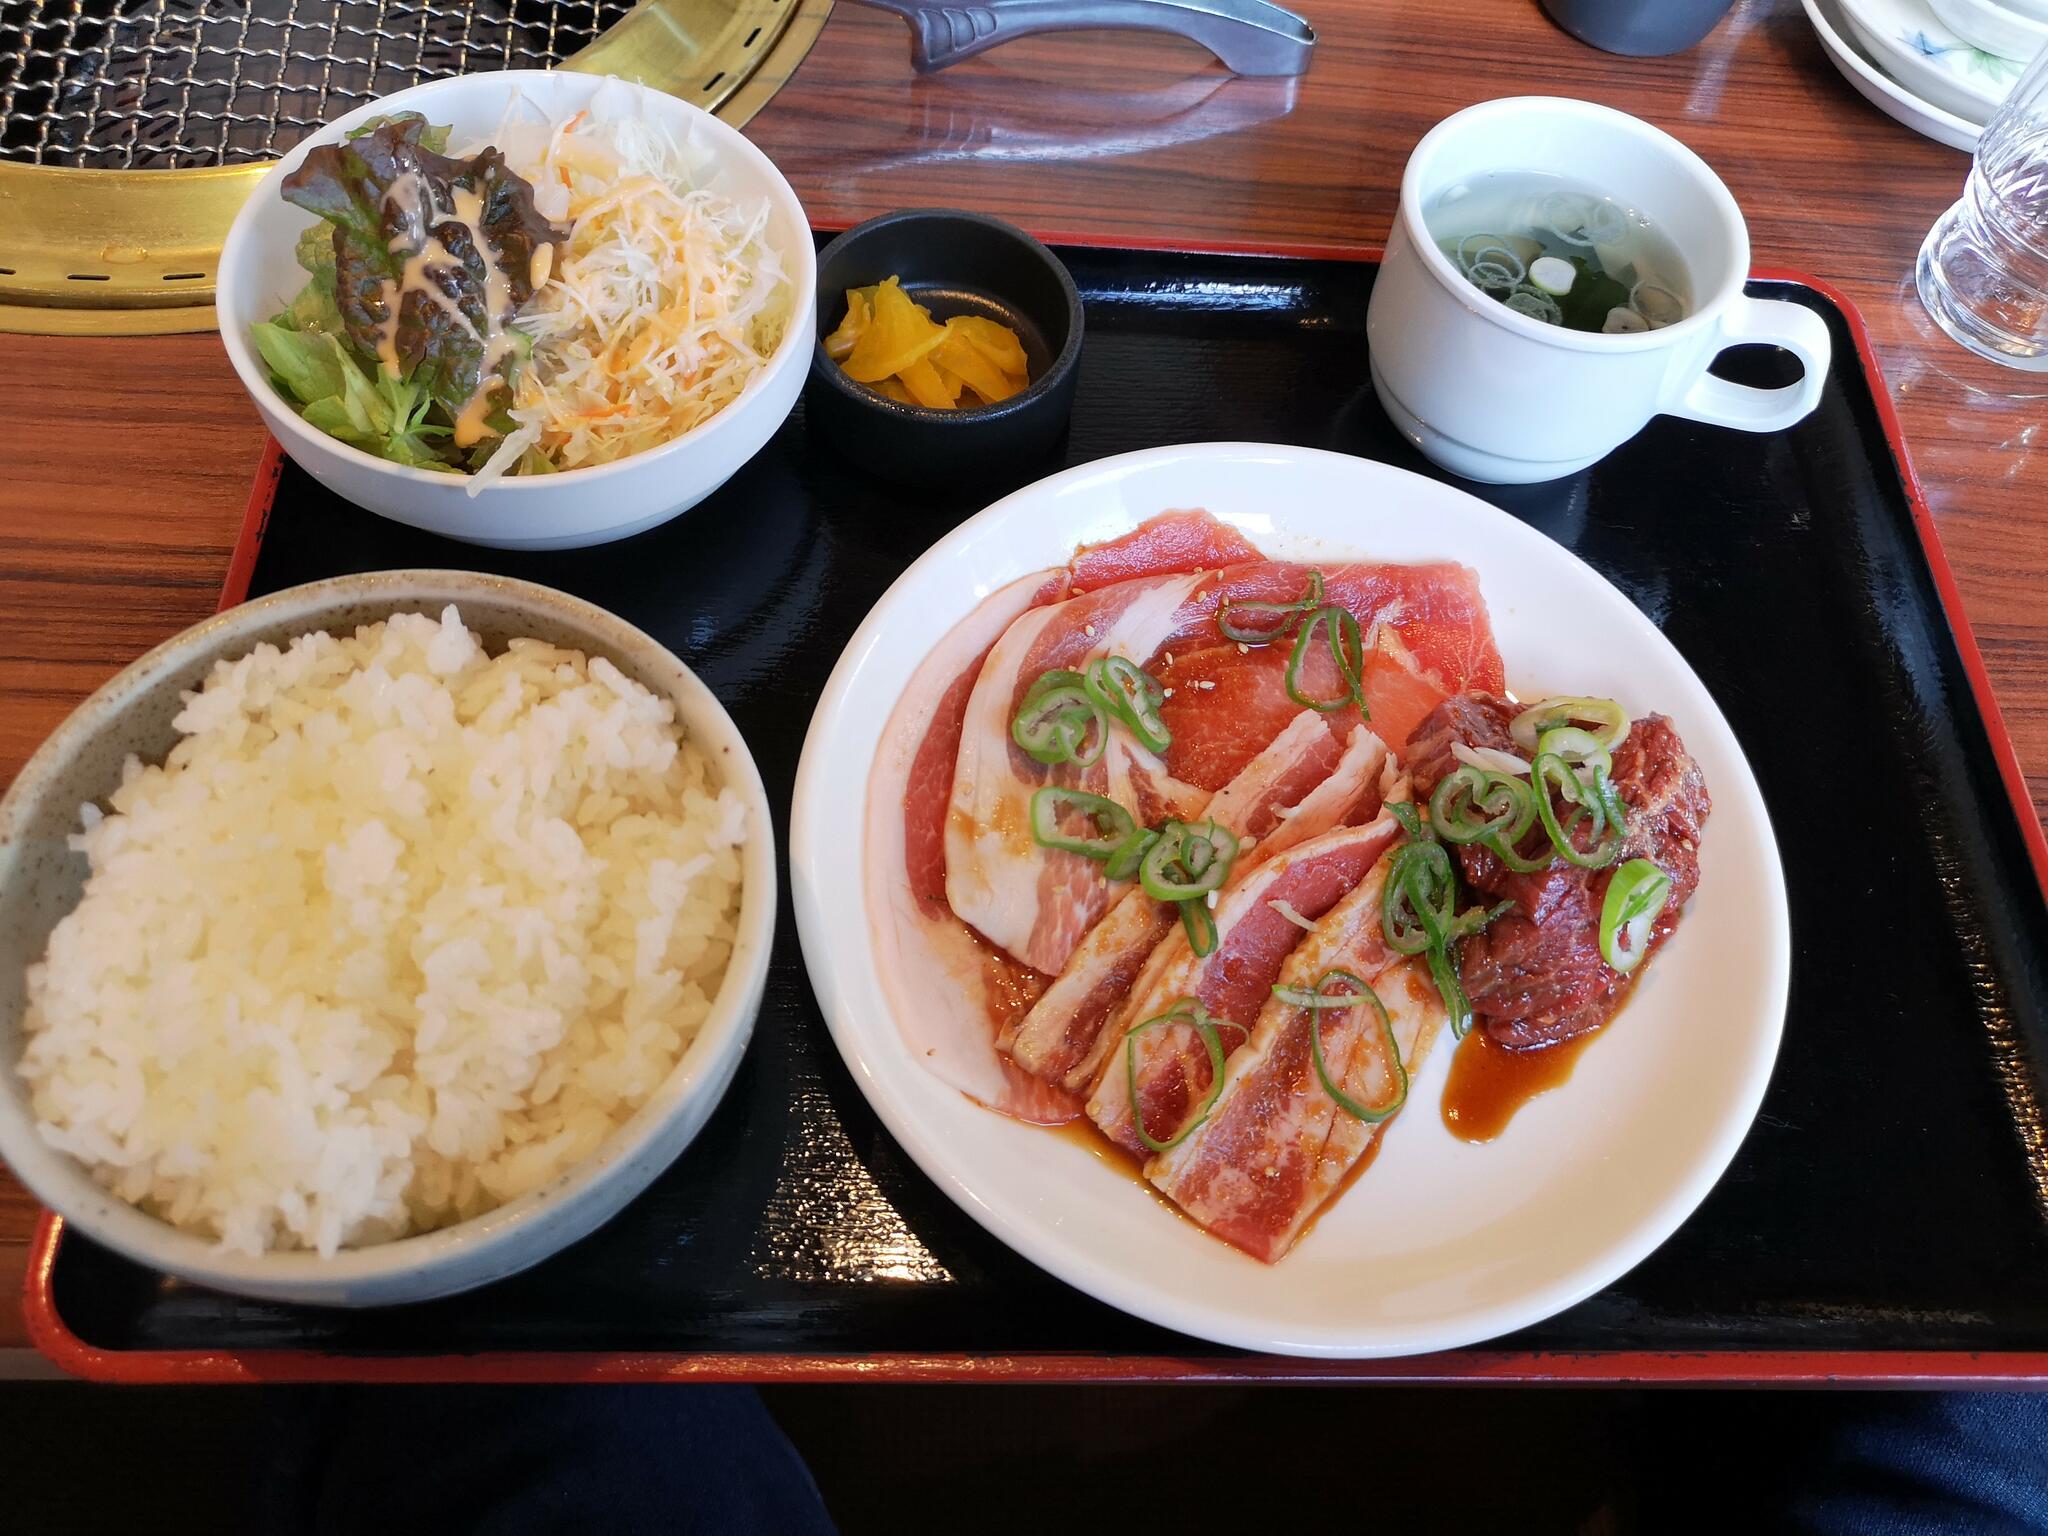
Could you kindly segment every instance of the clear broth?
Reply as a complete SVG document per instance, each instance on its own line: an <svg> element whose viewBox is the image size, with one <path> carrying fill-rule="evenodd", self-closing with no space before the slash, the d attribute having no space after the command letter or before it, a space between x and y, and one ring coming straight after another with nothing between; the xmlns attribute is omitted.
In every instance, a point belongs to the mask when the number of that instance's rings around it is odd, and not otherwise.
<svg viewBox="0 0 2048 1536"><path fill-rule="evenodd" d="M1528 317L1582 331L1636 331L1662 328L1690 315L1693 305L1691 278L1676 244L1641 213L1590 187L1543 172L1496 172L1462 181L1441 193L1425 215L1429 236L1475 288ZM1554 291L1565 278L1559 262L1572 269L1564 293Z"/></svg>

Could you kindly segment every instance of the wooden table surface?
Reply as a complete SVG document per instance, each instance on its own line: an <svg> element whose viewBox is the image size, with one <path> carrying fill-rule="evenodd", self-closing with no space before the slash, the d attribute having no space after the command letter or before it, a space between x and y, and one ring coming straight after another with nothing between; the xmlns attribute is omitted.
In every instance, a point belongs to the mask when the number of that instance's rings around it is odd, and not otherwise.
<svg viewBox="0 0 2048 1536"><path fill-rule="evenodd" d="M2040 814L2048 802L2048 386L1971 358L1935 331L1915 300L1910 271L1923 232L1960 191L1968 160L1880 117L1835 74L1795 0L1744 0L1703 45L1674 59L1632 60L1595 52L1554 28L1531 0L1297 0L1322 37L1311 72L1297 83L1230 79L1195 46L1140 35L1082 34L1023 41L933 77L913 76L902 22L843 0L809 59L748 132L786 172L818 224L846 224L896 206L943 204L993 211L1042 233L1202 243L1373 245L1387 237L1406 154L1431 123L1476 101L1517 93L1586 96L1641 116L1689 143L1719 171L1748 215L1756 262L1814 273L1849 295L1867 321ZM0 416L9 449L0 498L0 784L89 690L145 649L212 610L264 435L214 336L106 340L0 337ZM0 1298L14 1294L36 1208L0 1171ZM0 1349L22 1341L15 1308L0 1303Z"/></svg>

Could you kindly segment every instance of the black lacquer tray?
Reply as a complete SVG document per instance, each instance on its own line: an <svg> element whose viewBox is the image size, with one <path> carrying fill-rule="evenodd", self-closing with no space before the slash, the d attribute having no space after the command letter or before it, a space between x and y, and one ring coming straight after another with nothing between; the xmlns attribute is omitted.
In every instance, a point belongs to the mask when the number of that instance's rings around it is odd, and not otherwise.
<svg viewBox="0 0 2048 1536"><path fill-rule="evenodd" d="M446 1302L355 1314L237 1300L165 1280L47 1223L29 1281L29 1320L45 1350L73 1371L112 1379L1091 1378L2048 1379L2048 1151L2040 1111L2048 1048L2048 859L1857 324L1839 302L1792 278L1762 278L1750 291L1811 306L1832 328L1836 363L1819 412L1790 433L1757 438L1663 418L1593 471L1540 488L1472 488L1589 559L1658 622L1714 692L1751 758L1781 837L1792 902L1795 969L1784 1048L1760 1118L1721 1186L1661 1250L1604 1293L1484 1351L1357 1365L1252 1358L1165 1333L1083 1297L1005 1250L913 1168L882 1130L836 1056L809 986L786 905L755 1042L723 1106L682 1160L607 1228L527 1274ZM421 535L342 504L271 452L226 600L341 572L405 566L470 566L552 583L610 607L675 648L725 702L753 744L779 816L785 816L810 708L846 639L890 581L938 535L1009 487L907 487L870 480L813 437L800 409L756 460L696 511L631 541L579 552L505 555ZM1364 318L1375 266L1365 261L1066 248L1087 307L1088 337L1066 463L1181 440L1261 438L1337 449L1436 473L1390 429L1366 383ZM1766 384L1780 360L1763 352L1726 363Z"/></svg>

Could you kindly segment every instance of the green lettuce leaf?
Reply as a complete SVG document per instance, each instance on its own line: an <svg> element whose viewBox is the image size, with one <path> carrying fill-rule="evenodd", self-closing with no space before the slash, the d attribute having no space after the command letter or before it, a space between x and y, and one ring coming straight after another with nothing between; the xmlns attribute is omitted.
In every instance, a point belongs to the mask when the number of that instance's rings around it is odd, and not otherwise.
<svg viewBox="0 0 2048 1536"><path fill-rule="evenodd" d="M305 407L339 394L344 389L343 373L358 373L353 361L339 345L336 335L283 323L279 320L252 326L253 341L283 392Z"/></svg>
<svg viewBox="0 0 2048 1536"><path fill-rule="evenodd" d="M376 357L387 338L403 378L420 386L451 418L479 391L506 399L517 353L508 349L485 378L485 343L530 299L532 256L541 244L564 245L568 232L538 215L530 185L510 170L494 147L461 161L428 148L426 121L412 115L391 119L342 144L317 147L282 184L285 198L332 224L336 303L344 330L361 356ZM509 312L491 315L487 299L493 277L502 277ZM458 191L477 200L473 220L457 217ZM394 292L400 305L394 326L387 307ZM409 265L424 281L405 283Z"/></svg>
<svg viewBox="0 0 2048 1536"><path fill-rule="evenodd" d="M452 129L448 126L431 124L422 114L407 112L376 116L347 134L346 138L351 141L365 137L391 124L406 125L417 124L417 142L424 148L436 154L446 155Z"/></svg>

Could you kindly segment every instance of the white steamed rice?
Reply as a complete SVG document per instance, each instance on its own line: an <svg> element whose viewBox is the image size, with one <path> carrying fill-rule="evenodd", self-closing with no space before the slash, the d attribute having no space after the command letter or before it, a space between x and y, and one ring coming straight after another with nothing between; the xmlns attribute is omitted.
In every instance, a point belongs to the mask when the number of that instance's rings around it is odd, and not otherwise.
<svg viewBox="0 0 2048 1536"><path fill-rule="evenodd" d="M22 1073L44 1136L122 1198L236 1252L363 1245L465 1219L538 1187L594 1150L666 1078L706 1017L735 936L746 806L675 725L674 708L602 659L524 639L492 658L450 605L439 618L403 614L342 638L319 632L218 665L175 721L182 738L161 768L130 759L108 815L89 805L78 838L92 868L81 904L55 927L45 959L30 969Z"/></svg>

